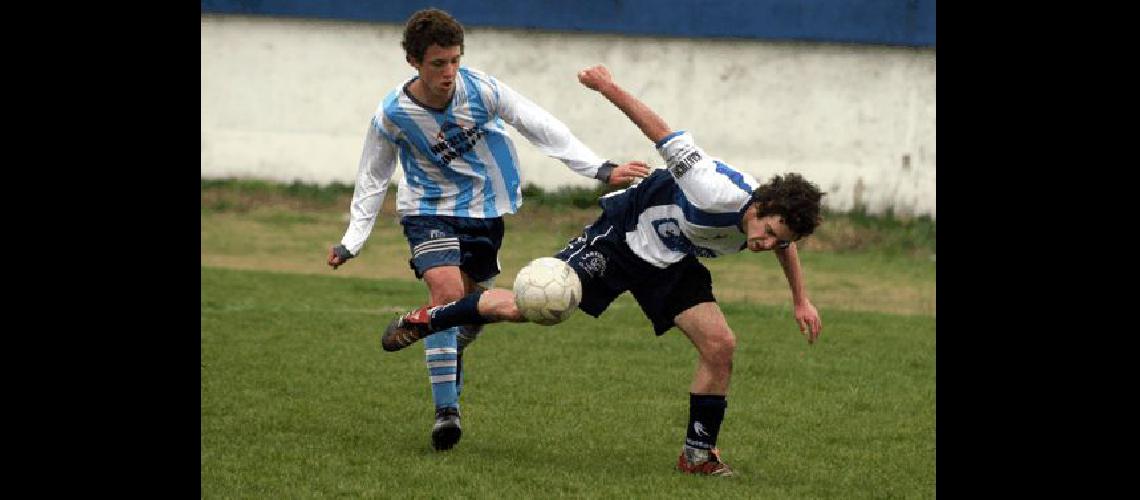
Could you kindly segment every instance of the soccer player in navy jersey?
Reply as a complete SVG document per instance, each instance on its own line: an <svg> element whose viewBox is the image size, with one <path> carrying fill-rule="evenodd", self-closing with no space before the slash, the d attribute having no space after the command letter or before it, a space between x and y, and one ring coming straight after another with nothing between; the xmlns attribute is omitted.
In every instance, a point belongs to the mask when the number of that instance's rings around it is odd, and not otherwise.
<svg viewBox="0 0 1140 500"><path fill-rule="evenodd" d="M578 73L579 82L613 102L655 145L667 164L636 185L601 197L602 215L555 256L572 266L582 283L581 310L597 318L619 294L630 291L660 336L675 325L690 339L698 352L698 365L690 387L690 418L676 468L687 473L730 477L734 471L722 461L716 445L726 406L736 338L713 297L710 272L697 260L743 251L773 251L790 285L796 322L809 343L815 343L823 328L819 313L807 295L795 242L815 231L820 222L820 189L797 174L775 175L762 185L755 178L708 155L686 131L673 131L656 113L617 84L605 66L593 66ZM525 320L516 307L511 290L493 289L474 292L453 303L416 309L390 323L382 340L386 350L398 350L451 325Z"/></svg>
<svg viewBox="0 0 1140 500"><path fill-rule="evenodd" d="M398 186L397 207L411 253L410 267L428 287L431 304L446 304L474 291L490 287L499 270L497 257L504 231L502 216L517 211L523 202L517 156L504 124L510 124L544 153L561 161L578 174L621 187L649 173L643 161L617 165L601 158L579 141L562 122L493 76L459 64L464 48L463 28L450 14L434 8L415 12L406 23L402 43L408 62L417 72L381 100L366 133L345 236L328 252L327 263L334 269L358 255L371 232L397 163L402 164L404 175ZM425 353L437 416L431 433L433 448L444 451L454 446L461 436L459 397L462 390L462 352L477 336L482 325L457 325L425 341Z"/></svg>

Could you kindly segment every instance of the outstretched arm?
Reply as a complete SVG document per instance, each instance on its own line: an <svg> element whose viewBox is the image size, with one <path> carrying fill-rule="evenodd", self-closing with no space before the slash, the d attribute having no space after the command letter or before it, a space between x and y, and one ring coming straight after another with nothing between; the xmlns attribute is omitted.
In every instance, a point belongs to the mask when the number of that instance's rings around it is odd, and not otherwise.
<svg viewBox="0 0 1140 500"><path fill-rule="evenodd" d="M634 96L630 94L614 81L608 69L603 65L595 65L579 72L578 79L585 86L598 92L617 107L655 144L669 135L672 131L660 116Z"/></svg>
<svg viewBox="0 0 1140 500"><path fill-rule="evenodd" d="M561 161L578 174L600 180L614 187L626 186L638 178L648 175L649 170L645 162L633 161L620 164L605 162L575 136L564 123L536 104L501 81L496 81L498 92L498 112L503 119L514 127L525 138L545 154Z"/></svg>
<svg viewBox="0 0 1140 500"><path fill-rule="evenodd" d="M804 286L802 269L799 262L796 244L792 243L785 249L775 249L775 253L787 279L793 298L795 318L801 332L806 335L809 343L813 343L818 337L822 329L822 322L816 309L808 297Z"/></svg>

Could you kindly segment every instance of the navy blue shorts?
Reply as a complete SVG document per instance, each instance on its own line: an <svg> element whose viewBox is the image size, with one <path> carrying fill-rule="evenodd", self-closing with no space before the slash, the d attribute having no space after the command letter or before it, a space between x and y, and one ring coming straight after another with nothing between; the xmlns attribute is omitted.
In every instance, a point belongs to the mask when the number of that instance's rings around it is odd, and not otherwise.
<svg viewBox="0 0 1140 500"><path fill-rule="evenodd" d="M474 281L481 282L497 276L500 272L497 255L502 243L504 228L502 218L474 218L443 216L407 216L400 219L412 256L409 263L417 279L421 279L427 270L441 266L457 266Z"/></svg>
<svg viewBox="0 0 1140 500"><path fill-rule="evenodd" d="M716 301L712 293L711 273L692 254L665 268L655 267L634 254L625 242L625 235L603 215L585 229L582 235L572 240L555 257L568 263L577 273L583 286L583 296L578 308L596 318L623 292L630 291L646 316L651 321L656 335L662 335L675 325L674 318L682 312L701 303Z"/></svg>

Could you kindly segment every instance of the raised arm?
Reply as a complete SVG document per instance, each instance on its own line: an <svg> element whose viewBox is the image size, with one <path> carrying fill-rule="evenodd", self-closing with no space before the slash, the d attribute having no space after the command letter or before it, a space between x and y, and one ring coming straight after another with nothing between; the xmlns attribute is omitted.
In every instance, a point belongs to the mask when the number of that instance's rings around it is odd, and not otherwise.
<svg viewBox="0 0 1140 500"><path fill-rule="evenodd" d="M603 65L595 65L579 72L578 79L585 86L598 92L617 107L655 144L669 135L672 131L660 116L634 96L630 94L614 81L608 69Z"/></svg>

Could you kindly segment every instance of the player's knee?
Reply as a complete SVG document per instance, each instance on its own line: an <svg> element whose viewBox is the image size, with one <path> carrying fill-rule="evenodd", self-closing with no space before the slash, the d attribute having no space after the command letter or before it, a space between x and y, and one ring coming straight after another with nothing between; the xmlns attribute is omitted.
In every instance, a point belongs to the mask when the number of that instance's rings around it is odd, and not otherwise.
<svg viewBox="0 0 1140 500"><path fill-rule="evenodd" d="M423 279L429 290L429 294L433 305L440 305L455 301L461 298L465 295L464 275L457 268L448 266L442 266L430 269L424 273Z"/></svg>
<svg viewBox="0 0 1140 500"><path fill-rule="evenodd" d="M500 321L521 321L523 318L517 307L513 293L507 290L499 289L485 291L480 299L479 308L481 314L488 316Z"/></svg>
<svg viewBox="0 0 1140 500"><path fill-rule="evenodd" d="M731 369L734 354L736 345L736 340L730 331L724 333L709 337L704 350L704 355L708 362L718 367L725 369Z"/></svg>

